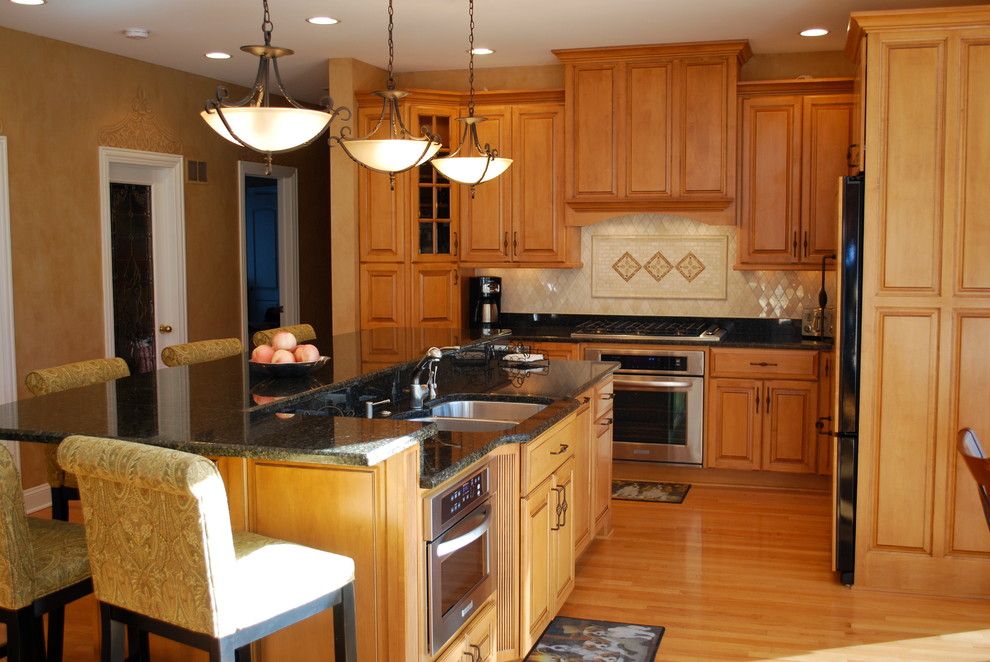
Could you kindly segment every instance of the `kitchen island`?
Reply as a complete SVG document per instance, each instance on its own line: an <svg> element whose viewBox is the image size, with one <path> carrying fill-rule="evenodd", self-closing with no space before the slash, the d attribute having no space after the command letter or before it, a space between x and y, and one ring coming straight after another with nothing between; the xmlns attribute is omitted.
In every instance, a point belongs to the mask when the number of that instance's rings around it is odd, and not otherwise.
<svg viewBox="0 0 990 662"><path fill-rule="evenodd" d="M423 500L484 464L491 463L494 520L492 539L497 591L489 607L477 605L492 620L491 659L507 659L524 654L531 637L522 635L520 593L527 596L533 555L519 548L522 475L535 474L536 461L519 448L542 446L547 438L565 439L560 460L584 463L569 486L586 545L593 531L607 528L607 497L604 516L591 494L596 465L607 473L611 459L591 450L595 437L592 400L610 379L614 363L553 361L546 366L520 370L503 362L502 353L463 337L464 350L446 355L439 363L437 403L456 400L526 401L544 407L524 421L500 430L440 431L435 424L401 419L428 413L411 411L408 389L419 361L413 360L366 374L343 367L347 349L362 340L344 336L333 341L339 358L303 379L271 381L252 374L245 356L169 369L0 406L0 437L24 442L55 443L72 434L113 437L198 453L215 459L228 489L232 526L349 555L356 561L359 651L360 660L428 660ZM325 660L329 655L329 615L319 615L256 644L258 659ZM367 403L380 401L374 418L364 418ZM580 534L568 528L572 550ZM610 448L610 436L595 448ZM560 599L548 607L556 614Z"/></svg>

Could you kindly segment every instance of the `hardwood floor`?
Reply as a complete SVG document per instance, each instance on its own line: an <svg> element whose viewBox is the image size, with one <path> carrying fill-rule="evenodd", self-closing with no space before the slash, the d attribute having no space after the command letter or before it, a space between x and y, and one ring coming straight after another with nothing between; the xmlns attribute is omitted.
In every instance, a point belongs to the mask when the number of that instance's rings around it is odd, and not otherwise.
<svg viewBox="0 0 990 662"><path fill-rule="evenodd" d="M836 583L830 569L829 496L821 493L695 485L682 505L613 501L614 532L608 540L596 540L578 563L576 588L562 611L562 615L666 626L657 660L990 660L990 600L949 599L848 589Z"/></svg>
<svg viewBox="0 0 990 662"><path fill-rule="evenodd" d="M613 501L614 531L611 539L594 541L578 564L576 587L562 615L660 625L668 628L656 660L741 660L764 659L811 660L990 660L990 601L949 599L848 589L835 583L829 567L830 524L828 496L822 493L695 485L682 505ZM91 597L69 606L66 621L66 661L94 661L98 659L96 610ZM156 641L155 662L206 659L193 651ZM78 504L73 504L72 519L79 520Z"/></svg>

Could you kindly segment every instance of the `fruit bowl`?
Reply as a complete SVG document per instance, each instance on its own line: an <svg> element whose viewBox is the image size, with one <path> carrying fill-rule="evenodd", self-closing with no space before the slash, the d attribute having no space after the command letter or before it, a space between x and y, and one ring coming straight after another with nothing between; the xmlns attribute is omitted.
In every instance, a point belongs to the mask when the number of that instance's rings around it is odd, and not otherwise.
<svg viewBox="0 0 990 662"><path fill-rule="evenodd" d="M330 357L322 356L318 360L311 362L283 363L261 363L248 360L251 372L257 375L272 379L293 378L303 377L323 367L330 361Z"/></svg>

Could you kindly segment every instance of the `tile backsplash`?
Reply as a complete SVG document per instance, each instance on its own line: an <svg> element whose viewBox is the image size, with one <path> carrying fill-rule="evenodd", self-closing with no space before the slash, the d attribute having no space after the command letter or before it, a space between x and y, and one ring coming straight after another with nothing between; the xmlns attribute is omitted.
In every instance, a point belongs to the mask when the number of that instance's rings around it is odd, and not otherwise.
<svg viewBox="0 0 990 662"><path fill-rule="evenodd" d="M615 218L582 228L581 247L582 269L478 269L478 275L502 276L503 282L502 310L514 313L545 313L772 318L800 318L804 310L816 307L821 275L816 271L738 271L731 268L736 260L736 242L737 228L729 226L712 226L681 216L661 214L635 214ZM646 298L595 297L593 283L593 237L653 236L672 235L708 237L723 236L727 239L726 295L724 299ZM835 305L835 273L830 271L825 278L830 307Z"/></svg>

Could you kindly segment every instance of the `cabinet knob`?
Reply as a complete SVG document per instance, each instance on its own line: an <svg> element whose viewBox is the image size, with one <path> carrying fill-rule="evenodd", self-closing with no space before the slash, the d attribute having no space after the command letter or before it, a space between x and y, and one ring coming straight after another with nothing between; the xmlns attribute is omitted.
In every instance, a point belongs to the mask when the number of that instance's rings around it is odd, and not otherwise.
<svg viewBox="0 0 990 662"><path fill-rule="evenodd" d="M165 324L160 324L159 329L160 333L164 334L171 333L173 329L171 325Z"/></svg>

